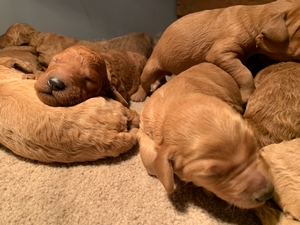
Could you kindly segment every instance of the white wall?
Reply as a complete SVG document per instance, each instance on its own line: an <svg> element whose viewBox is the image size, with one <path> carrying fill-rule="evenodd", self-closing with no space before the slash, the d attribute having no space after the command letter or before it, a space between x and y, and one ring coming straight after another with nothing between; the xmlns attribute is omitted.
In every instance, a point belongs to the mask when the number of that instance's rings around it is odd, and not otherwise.
<svg viewBox="0 0 300 225"><path fill-rule="evenodd" d="M91 40L98 39L116 37L132 32L146 32L152 34L156 34L163 31L170 24L176 20L176 0L0 0L0 34L4 33L9 26L14 23L28 23L37 30L44 32L52 32L75 38Z"/></svg>

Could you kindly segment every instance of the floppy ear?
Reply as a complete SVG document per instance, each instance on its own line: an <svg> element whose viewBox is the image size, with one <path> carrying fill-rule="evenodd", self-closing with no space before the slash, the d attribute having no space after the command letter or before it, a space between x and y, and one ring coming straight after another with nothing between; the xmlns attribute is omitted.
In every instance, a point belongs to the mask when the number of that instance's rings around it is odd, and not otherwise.
<svg viewBox="0 0 300 225"><path fill-rule="evenodd" d="M169 161L170 157L170 154L168 150L161 147L160 151L158 151L156 159L154 161L154 168L155 174L160 181L161 182L168 193L172 193L174 190L174 179L173 168L171 162Z"/></svg>
<svg viewBox="0 0 300 225"><path fill-rule="evenodd" d="M279 47L276 45L286 43L289 39L289 35L286 23L286 13L282 13L284 14L277 14L275 15L270 19L262 30L260 34L255 38L256 42L256 46L268 51L270 52Z"/></svg>
<svg viewBox="0 0 300 225"><path fill-rule="evenodd" d="M289 36L286 23L286 13L281 14L277 15L276 15L269 20L266 25L261 32L262 35L269 40L276 43L281 43L287 41L289 38Z"/></svg>
<svg viewBox="0 0 300 225"><path fill-rule="evenodd" d="M107 79L107 82L105 82L102 88L105 89L105 92L108 91L109 98L110 97L118 101L124 105L126 107L130 106L124 96L128 97L127 96L127 93L125 88L123 84L120 79L117 78L117 76L113 76L113 75L110 71L109 64L105 65L104 63L105 67L103 68L106 70L102 71L98 71L104 74L101 75L105 74L105 76L103 78L103 79ZM118 91L116 87L118 87L119 90Z"/></svg>
<svg viewBox="0 0 300 225"><path fill-rule="evenodd" d="M119 90L115 90L117 89L111 85L112 96L113 98L121 103L126 107L130 106L129 105L128 103L124 98L118 91Z"/></svg>

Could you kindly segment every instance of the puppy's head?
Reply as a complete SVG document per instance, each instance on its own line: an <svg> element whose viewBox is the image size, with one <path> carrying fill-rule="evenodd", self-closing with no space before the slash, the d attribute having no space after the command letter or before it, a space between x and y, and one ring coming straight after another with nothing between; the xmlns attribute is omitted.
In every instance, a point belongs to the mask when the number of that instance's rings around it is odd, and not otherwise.
<svg viewBox="0 0 300 225"><path fill-rule="evenodd" d="M2 48L10 46L15 46L28 45L33 34L37 32L36 30L29 25L24 23L18 23L11 25L4 34L0 36L0 48Z"/></svg>
<svg viewBox="0 0 300 225"><path fill-rule="evenodd" d="M84 101L89 98L105 94L109 84L107 76L105 61L98 53L88 48L81 46L73 46L61 52L53 56L53 57L45 73L41 75L35 84L35 88L37 95L41 101L50 106L69 106L77 104Z"/></svg>
<svg viewBox="0 0 300 225"><path fill-rule="evenodd" d="M300 60L300 5L299 1L295 0L280 0L274 3L275 8L272 8L273 12L270 16L269 20L264 27L261 32L256 38L256 46L260 49L266 54L272 58L276 60Z"/></svg>
<svg viewBox="0 0 300 225"><path fill-rule="evenodd" d="M260 206L268 199L272 197L274 190L269 173L269 168L265 161L260 157L255 139L252 131L239 114L235 112L226 104L215 98L202 96L201 98L196 98L189 96L188 100L182 101L179 99L175 100L178 107L172 107L167 113L169 118L164 121L164 133L163 142L157 150L157 156L153 163L155 174L162 183L168 192L172 192L174 189L173 173L177 174L179 178L187 182L193 182L196 186L201 186L215 194L222 199L241 208L252 208Z"/></svg>

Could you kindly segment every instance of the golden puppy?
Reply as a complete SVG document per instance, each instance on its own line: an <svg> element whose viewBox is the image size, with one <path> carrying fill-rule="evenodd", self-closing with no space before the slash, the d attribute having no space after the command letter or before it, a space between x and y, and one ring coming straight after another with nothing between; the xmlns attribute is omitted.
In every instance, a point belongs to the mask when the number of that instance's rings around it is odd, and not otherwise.
<svg viewBox="0 0 300 225"><path fill-rule="evenodd" d="M142 110L140 127L138 135L141 159L148 173L156 175L168 192L173 192L174 186L173 173L177 174L179 178L187 182L191 182L212 192L224 200L239 207L246 208L258 207L273 195L273 187L268 172L268 166L259 155L253 132L235 109L242 110L242 103L240 93L237 85L229 74L212 64L208 63L203 63L190 68L169 81L155 92L148 100Z"/></svg>
<svg viewBox="0 0 300 225"><path fill-rule="evenodd" d="M24 23L17 23L10 26L4 34L0 36L0 47L12 46L17 45L29 45L34 47L39 54L39 62L46 67L47 67L50 62L52 57L62 51L69 47L76 45L80 45L88 47L96 51L102 51L106 49L113 49L136 52L141 54L148 58L152 52L153 48L155 44L152 36L146 33L132 33L115 38L99 41L95 41L79 40L74 38L68 37L54 33L48 33L40 32L36 30L29 25Z"/></svg>
<svg viewBox="0 0 300 225"><path fill-rule="evenodd" d="M0 143L5 146L16 154L27 158L44 162L61 162L65 163L85 161L91 161L106 157L115 157L123 153L128 151L137 144L137 139L136 135L139 122L139 115L135 112L125 107L117 101L100 97L90 99L82 103L72 107L51 107L42 103L36 96L33 86L35 81L31 80L25 80L21 81L16 78L7 78L13 74L6 75L12 71L0 65L0 85L1 89L0 96Z"/></svg>
<svg viewBox="0 0 300 225"><path fill-rule="evenodd" d="M252 74L242 63L250 56L257 53L265 54L272 59L281 60L300 60L300 2L296 0L279 0L268 4L251 6L234 6L226 8L203 11L189 14L177 20L164 31L145 67L141 76L141 84L137 92L130 98L135 101L143 101L149 92L151 84L160 79L167 74L178 74L190 67L204 61L214 63L232 76L238 84L241 92L243 102L246 102L254 90L254 86Z"/></svg>
<svg viewBox="0 0 300 225"><path fill-rule="evenodd" d="M284 62L272 65L259 72L255 78L255 83L257 88L249 100L245 112L244 117L252 127L256 135L258 142L261 147L275 143L279 143L285 140L291 140L300 136L300 88L299 90L300 82L300 63L292 62Z"/></svg>
<svg viewBox="0 0 300 225"><path fill-rule="evenodd" d="M97 96L107 96L116 99L126 106L128 106L127 102L131 95L138 89L140 75L147 60L146 57L137 53L113 50L108 50L99 54L95 51L83 46L73 46L55 55L44 74L40 76L34 86L39 99L46 104L52 106L68 106L77 104L84 101L89 98Z"/></svg>

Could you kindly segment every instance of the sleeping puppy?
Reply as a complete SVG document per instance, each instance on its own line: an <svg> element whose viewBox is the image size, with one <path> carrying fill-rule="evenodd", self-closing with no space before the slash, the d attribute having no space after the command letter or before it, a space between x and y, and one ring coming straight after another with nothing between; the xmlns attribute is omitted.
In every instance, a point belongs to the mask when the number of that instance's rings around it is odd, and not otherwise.
<svg viewBox="0 0 300 225"><path fill-rule="evenodd" d="M226 8L202 11L189 14L177 20L166 29L159 40L141 75L141 84L137 92L130 98L135 101L143 101L149 93L151 84L168 74L178 74L190 67L204 61L212 63L220 67L232 76L238 84L241 92L243 102L246 102L254 90L254 86L252 74L242 63L253 54L264 54L273 59L284 61L289 60L300 60L300 2L297 0L279 0L268 4L251 6L234 6Z"/></svg>
<svg viewBox="0 0 300 225"><path fill-rule="evenodd" d="M294 62L284 62L272 65L264 69L258 73L254 80L255 82L256 90L250 98L245 111L244 118L252 127L256 135L258 142L261 147L275 143L279 143L285 140L291 140L300 136L300 88L299 90L300 82L300 63Z"/></svg>
<svg viewBox="0 0 300 225"><path fill-rule="evenodd" d="M10 26L4 34L0 36L0 48L8 46L30 45L30 46L34 47L39 54L39 61L43 66L47 67L50 62L52 57L56 54L64 50L69 47L76 45L82 45L90 48L98 52L107 49L115 49L119 50L136 52L143 55L148 58L152 52L153 48L155 44L152 36L146 33L132 33L118 37L110 39L98 41L93 41L81 40L61 35L54 33L50 33L40 32L36 30L29 25L24 23L17 23Z"/></svg>
<svg viewBox="0 0 300 225"><path fill-rule="evenodd" d="M92 161L106 157L115 157L133 148L137 143L137 134L139 123L139 116L136 112L125 107L117 101L100 97L90 99L82 103L72 107L51 107L42 103L37 97L33 87L35 80L24 80L20 83L20 79L16 78L10 69L0 66L0 85L1 89L0 96L0 144L6 147L18 155L27 158L44 162L59 162L66 163L75 162ZM18 77L20 72L16 71Z"/></svg>
<svg viewBox="0 0 300 225"><path fill-rule="evenodd" d="M268 199L272 197L273 187L268 171L268 166L259 155L257 145L252 130L237 111L242 111L242 103L240 93L237 85L230 75L213 64L203 63L190 68L169 81L155 92L147 101L141 113L141 120L138 135L141 159L148 173L157 176L169 194L174 191L174 185L173 172L182 180L205 188L227 202L243 208L251 208L260 206Z"/></svg>
<svg viewBox="0 0 300 225"><path fill-rule="evenodd" d="M34 28L29 25L25 23L18 23L11 25L6 31L6 32L0 36L0 48L3 48L13 46L18 46L29 45L29 43L33 35L37 32Z"/></svg>
<svg viewBox="0 0 300 225"><path fill-rule="evenodd" d="M105 96L113 98L121 102L123 105L128 106L128 101L130 97L138 88L140 75L147 59L144 56L137 53L113 50L104 51L99 54L95 51L83 46L73 46L54 56L47 69L44 74L42 74L34 85L37 95L41 101L50 106L68 106L77 104L84 101L89 98L97 96Z"/></svg>
<svg viewBox="0 0 300 225"><path fill-rule="evenodd" d="M300 188L300 170L299 166L300 160L299 148L300 144L300 137L290 141L284 141L278 144L273 144L266 146L260 150L262 156L270 166L270 170L272 175L275 189L274 200L287 217L294 219L300 223L300 198L299 194ZM259 216L263 218L263 215ZM276 222L271 224L277 224Z"/></svg>

